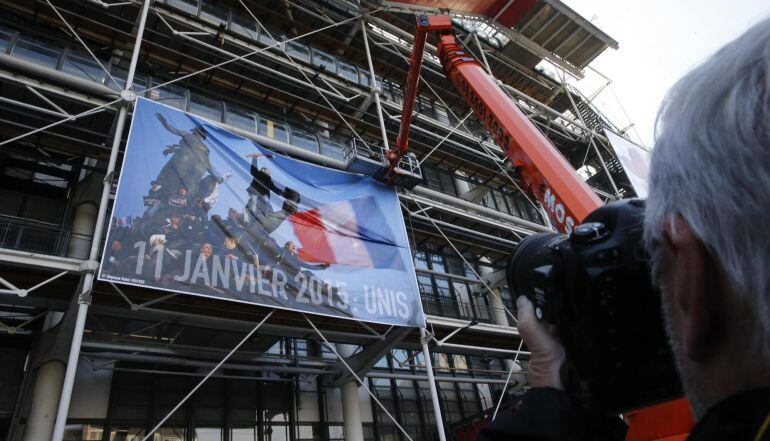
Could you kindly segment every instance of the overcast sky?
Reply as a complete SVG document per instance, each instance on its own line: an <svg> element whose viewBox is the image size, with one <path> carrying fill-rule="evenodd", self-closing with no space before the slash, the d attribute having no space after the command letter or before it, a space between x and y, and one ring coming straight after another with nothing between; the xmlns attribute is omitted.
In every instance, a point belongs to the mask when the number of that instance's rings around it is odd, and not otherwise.
<svg viewBox="0 0 770 441"><path fill-rule="evenodd" d="M568 5L619 42L619 50L608 49L591 64L612 80L612 85L601 93L595 101L622 129L633 121L636 134L632 128L629 132L633 140L641 139L646 146L652 146L654 121L659 105L669 88L682 76L718 49L741 34L753 24L770 16L770 3L766 0L651 0L643 1L592 0L562 0ZM604 80L588 71L587 79L581 82L580 87L584 94L588 95L597 90ZM620 100L623 110L617 105ZM624 108L628 118L623 113Z"/></svg>

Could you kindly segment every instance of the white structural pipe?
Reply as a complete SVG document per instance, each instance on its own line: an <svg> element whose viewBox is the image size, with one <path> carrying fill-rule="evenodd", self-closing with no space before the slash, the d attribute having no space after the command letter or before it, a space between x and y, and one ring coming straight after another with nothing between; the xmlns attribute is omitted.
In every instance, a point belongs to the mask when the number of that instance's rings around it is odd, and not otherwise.
<svg viewBox="0 0 770 441"><path fill-rule="evenodd" d="M22 441L34 441L51 439L54 425L53 420L56 414L59 394L65 371L65 364L59 360L50 360L38 367L32 394L32 402L24 429Z"/></svg>
<svg viewBox="0 0 770 441"><path fill-rule="evenodd" d="M340 386L345 435L345 441L364 441L362 421L359 403L358 389L358 385L355 380L351 380ZM346 344L336 344L337 350L342 357L348 358L352 356L357 346Z"/></svg>
<svg viewBox="0 0 770 441"><path fill-rule="evenodd" d="M428 341L426 337L426 332L424 328L420 328L420 337L422 345L423 356L424 356L430 390L435 418L438 433L439 441L446 441L446 435L444 429L443 421L440 407L438 394L433 370L432 365L431 356L428 345Z"/></svg>
<svg viewBox="0 0 770 441"><path fill-rule="evenodd" d="M59 441L63 438L81 346L85 322L90 302L90 294L94 282L97 259L106 217L113 176L125 125L127 102L120 107L116 123L116 128L107 169L103 184L102 192L89 257L89 261L91 270L84 275L82 289L79 295L76 321L71 345L53 434L52 441ZM130 92L133 85L133 81L142 41L149 7L152 0L144 0L142 8L130 65L125 84L124 92Z"/></svg>
<svg viewBox="0 0 770 441"><path fill-rule="evenodd" d="M416 194L440 201L463 208L484 214L494 219L498 219L518 225L537 232L554 232L550 227L529 221L495 210L489 208L482 205L467 201L426 187L416 186L412 191Z"/></svg>
<svg viewBox="0 0 770 441"><path fill-rule="evenodd" d="M117 97L117 92L109 87L91 81L76 77L72 75L6 54L0 54L0 65L26 73L36 78L45 78L55 83L76 88L101 97L105 96L113 99Z"/></svg>
<svg viewBox="0 0 770 441"><path fill-rule="evenodd" d="M380 89L376 83L376 77L369 45L366 24L366 19L362 18L360 22L365 50L370 76L370 89L375 101L376 110L380 126L381 134L383 141L383 146L386 151L390 148L389 147L386 127L380 100Z"/></svg>

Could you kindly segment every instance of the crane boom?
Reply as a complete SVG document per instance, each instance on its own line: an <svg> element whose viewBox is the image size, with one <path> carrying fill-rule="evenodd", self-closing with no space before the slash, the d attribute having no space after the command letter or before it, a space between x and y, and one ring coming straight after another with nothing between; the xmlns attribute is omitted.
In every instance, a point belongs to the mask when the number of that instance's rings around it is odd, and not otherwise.
<svg viewBox="0 0 770 441"><path fill-rule="evenodd" d="M568 233L592 211L602 205L601 201L554 146L499 87L496 79L484 70L479 62L469 55L459 46L453 33L451 19L447 16L422 16L417 17L417 29L412 50L399 134L395 150L389 152L390 170L394 170L402 156L406 153L412 112L417 93L425 40L428 32L437 31L439 39L437 54L449 79L463 97L509 159L525 187L545 208L554 226L561 232Z"/></svg>
<svg viewBox="0 0 770 441"><path fill-rule="evenodd" d="M569 234L574 226L580 224L589 213L602 205L601 201L554 146L524 114L499 86L497 80L483 69L479 62L469 55L459 46L453 33L451 19L447 16L422 16L417 17L416 33L412 50L399 134L395 149L388 152L389 172L394 173L399 162L407 150L409 133L427 33L433 31L438 32L437 54L449 79L470 106L512 163L527 191L539 200L548 213L552 223L559 231ZM665 423L673 420L692 425L692 419L687 413L688 407L684 398L636 411L632 415L640 422L632 424L632 432L645 433L671 433L670 428L665 427Z"/></svg>

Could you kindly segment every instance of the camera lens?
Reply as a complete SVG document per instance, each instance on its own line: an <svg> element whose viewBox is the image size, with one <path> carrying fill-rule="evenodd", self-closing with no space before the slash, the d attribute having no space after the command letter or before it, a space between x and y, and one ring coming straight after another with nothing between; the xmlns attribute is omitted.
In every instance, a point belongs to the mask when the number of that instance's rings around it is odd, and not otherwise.
<svg viewBox="0 0 770 441"><path fill-rule="evenodd" d="M552 263L552 248L559 243L566 240L566 236L556 233L539 233L524 238L517 247L510 260L507 274L509 286L517 296L524 295L532 300L534 293L534 288L533 277L535 268Z"/></svg>

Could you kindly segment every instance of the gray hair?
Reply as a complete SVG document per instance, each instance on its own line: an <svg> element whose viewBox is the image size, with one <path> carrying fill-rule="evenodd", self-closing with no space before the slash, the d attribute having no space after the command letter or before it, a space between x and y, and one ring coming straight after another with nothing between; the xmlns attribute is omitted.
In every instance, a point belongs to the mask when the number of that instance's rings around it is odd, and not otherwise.
<svg viewBox="0 0 770 441"><path fill-rule="evenodd" d="M681 79L669 92L661 108L656 125L656 143L652 156L649 193L645 217L645 244L652 253L653 275L660 263L652 245L662 240L662 224L678 214L686 221L727 275L731 286L752 316L754 353L770 363L770 96L770 19L766 19L750 28L747 32L718 51L700 66Z"/></svg>

